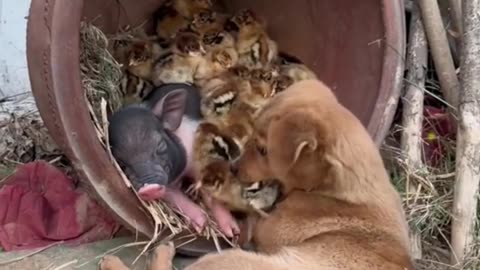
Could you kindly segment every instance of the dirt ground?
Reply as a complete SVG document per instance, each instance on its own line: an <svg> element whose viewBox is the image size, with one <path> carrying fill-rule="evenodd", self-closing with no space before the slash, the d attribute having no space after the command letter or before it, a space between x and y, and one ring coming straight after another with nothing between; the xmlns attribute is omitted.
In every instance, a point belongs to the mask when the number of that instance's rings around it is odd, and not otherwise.
<svg viewBox="0 0 480 270"><path fill-rule="evenodd" d="M126 244L135 242L134 238L126 237L93 243L75 247L55 246L25 258L24 257L35 252L35 250L16 252L0 252L0 270L63 270L91 270L98 269L98 264L102 255L118 247ZM131 264L141 252L141 247L125 247L114 254L119 257L133 270L144 270L147 256L143 254L133 267ZM177 269L183 269L195 259L177 256L173 263Z"/></svg>

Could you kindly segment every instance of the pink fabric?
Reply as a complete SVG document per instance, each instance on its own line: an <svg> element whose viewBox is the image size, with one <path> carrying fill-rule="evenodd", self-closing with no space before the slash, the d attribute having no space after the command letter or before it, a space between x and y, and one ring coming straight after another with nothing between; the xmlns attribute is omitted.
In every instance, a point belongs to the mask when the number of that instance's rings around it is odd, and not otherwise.
<svg viewBox="0 0 480 270"><path fill-rule="evenodd" d="M0 246L7 251L42 247L58 241L63 241L74 245L111 238L120 227L110 215L86 194L75 190L72 181L59 170L46 162L36 161L18 167L16 174L9 180L7 184L0 188Z"/></svg>

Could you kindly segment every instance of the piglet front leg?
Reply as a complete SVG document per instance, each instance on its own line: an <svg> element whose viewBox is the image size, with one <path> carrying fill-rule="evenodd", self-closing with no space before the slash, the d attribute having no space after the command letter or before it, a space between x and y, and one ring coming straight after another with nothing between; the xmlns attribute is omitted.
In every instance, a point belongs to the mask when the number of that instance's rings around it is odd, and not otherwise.
<svg viewBox="0 0 480 270"><path fill-rule="evenodd" d="M189 198L179 189L175 187L168 187L162 199L167 203L174 207L184 214L192 223L192 227L198 232L196 233L201 233L203 230L207 221L207 216L203 209Z"/></svg>
<svg viewBox="0 0 480 270"><path fill-rule="evenodd" d="M228 209L222 204L217 200L216 200L210 195L205 192L202 192L202 197L205 203L210 210L213 217L217 223L221 232L225 234L226 237L232 238L240 234L240 229L238 224L236 220Z"/></svg>
<svg viewBox="0 0 480 270"><path fill-rule="evenodd" d="M168 187L162 199L166 202L179 210L192 222L192 226L198 233L202 232L207 221L207 216L203 209L184 194L181 190L174 187ZM230 238L239 235L240 231L239 227L235 219L227 208L226 208L219 202L206 193L202 193L202 197L205 203L219 227L220 231Z"/></svg>

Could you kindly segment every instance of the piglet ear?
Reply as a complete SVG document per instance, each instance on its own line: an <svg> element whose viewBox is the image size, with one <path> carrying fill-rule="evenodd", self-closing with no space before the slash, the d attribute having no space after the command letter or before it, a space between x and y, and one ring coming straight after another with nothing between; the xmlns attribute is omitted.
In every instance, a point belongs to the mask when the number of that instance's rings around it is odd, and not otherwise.
<svg viewBox="0 0 480 270"><path fill-rule="evenodd" d="M180 126L185 109L187 97L187 91L183 89L177 89L172 91L167 94L153 106L153 113L158 117L162 119L165 128L171 131L175 131Z"/></svg>

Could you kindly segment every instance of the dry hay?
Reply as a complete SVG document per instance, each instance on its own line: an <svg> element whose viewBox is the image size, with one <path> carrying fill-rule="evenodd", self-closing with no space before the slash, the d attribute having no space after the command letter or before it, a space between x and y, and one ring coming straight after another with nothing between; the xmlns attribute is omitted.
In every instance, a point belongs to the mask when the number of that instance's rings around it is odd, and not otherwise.
<svg viewBox="0 0 480 270"><path fill-rule="evenodd" d="M123 179L126 185L138 196L127 177L123 172L113 156L108 145L108 122L107 117L108 113L117 111L122 105L123 95L120 89L120 85L122 76L121 66L108 51L108 44L109 40L101 30L89 23L82 22L81 27L81 75L84 89L86 93L86 100L90 110L90 114L96 130L98 138L108 153L114 166L116 167ZM150 214L155 224L155 230L154 235L150 242L144 247L144 252L148 250L156 241L166 241L185 231L192 231L191 239L198 237L191 229L183 214L162 201L150 202L144 202L139 197L139 200L145 208ZM214 221L210 218L206 227L201 236L212 239L219 249L218 238L221 237L232 246L236 246L236 244L228 240L219 230ZM130 32L126 31L114 37L118 39L130 39L136 35L132 33L135 29ZM159 239L160 234L167 231L171 234L164 239ZM201 204L204 209L206 208Z"/></svg>
<svg viewBox="0 0 480 270"><path fill-rule="evenodd" d="M107 49L108 45L108 39L100 30L92 25L82 22L80 30L80 65L82 81L86 94L87 98L91 103L97 119L101 119L100 102L102 98L108 101L107 105L110 112L114 112L122 106L122 99L119 85L122 77L122 73L120 66Z"/></svg>
<svg viewBox="0 0 480 270"><path fill-rule="evenodd" d="M37 160L45 160L59 168L69 176L73 176L73 171L69 162L56 144L50 136L38 112L29 112L25 113L15 112L10 112L7 117L0 121L0 184L15 172L17 166L23 164Z"/></svg>

